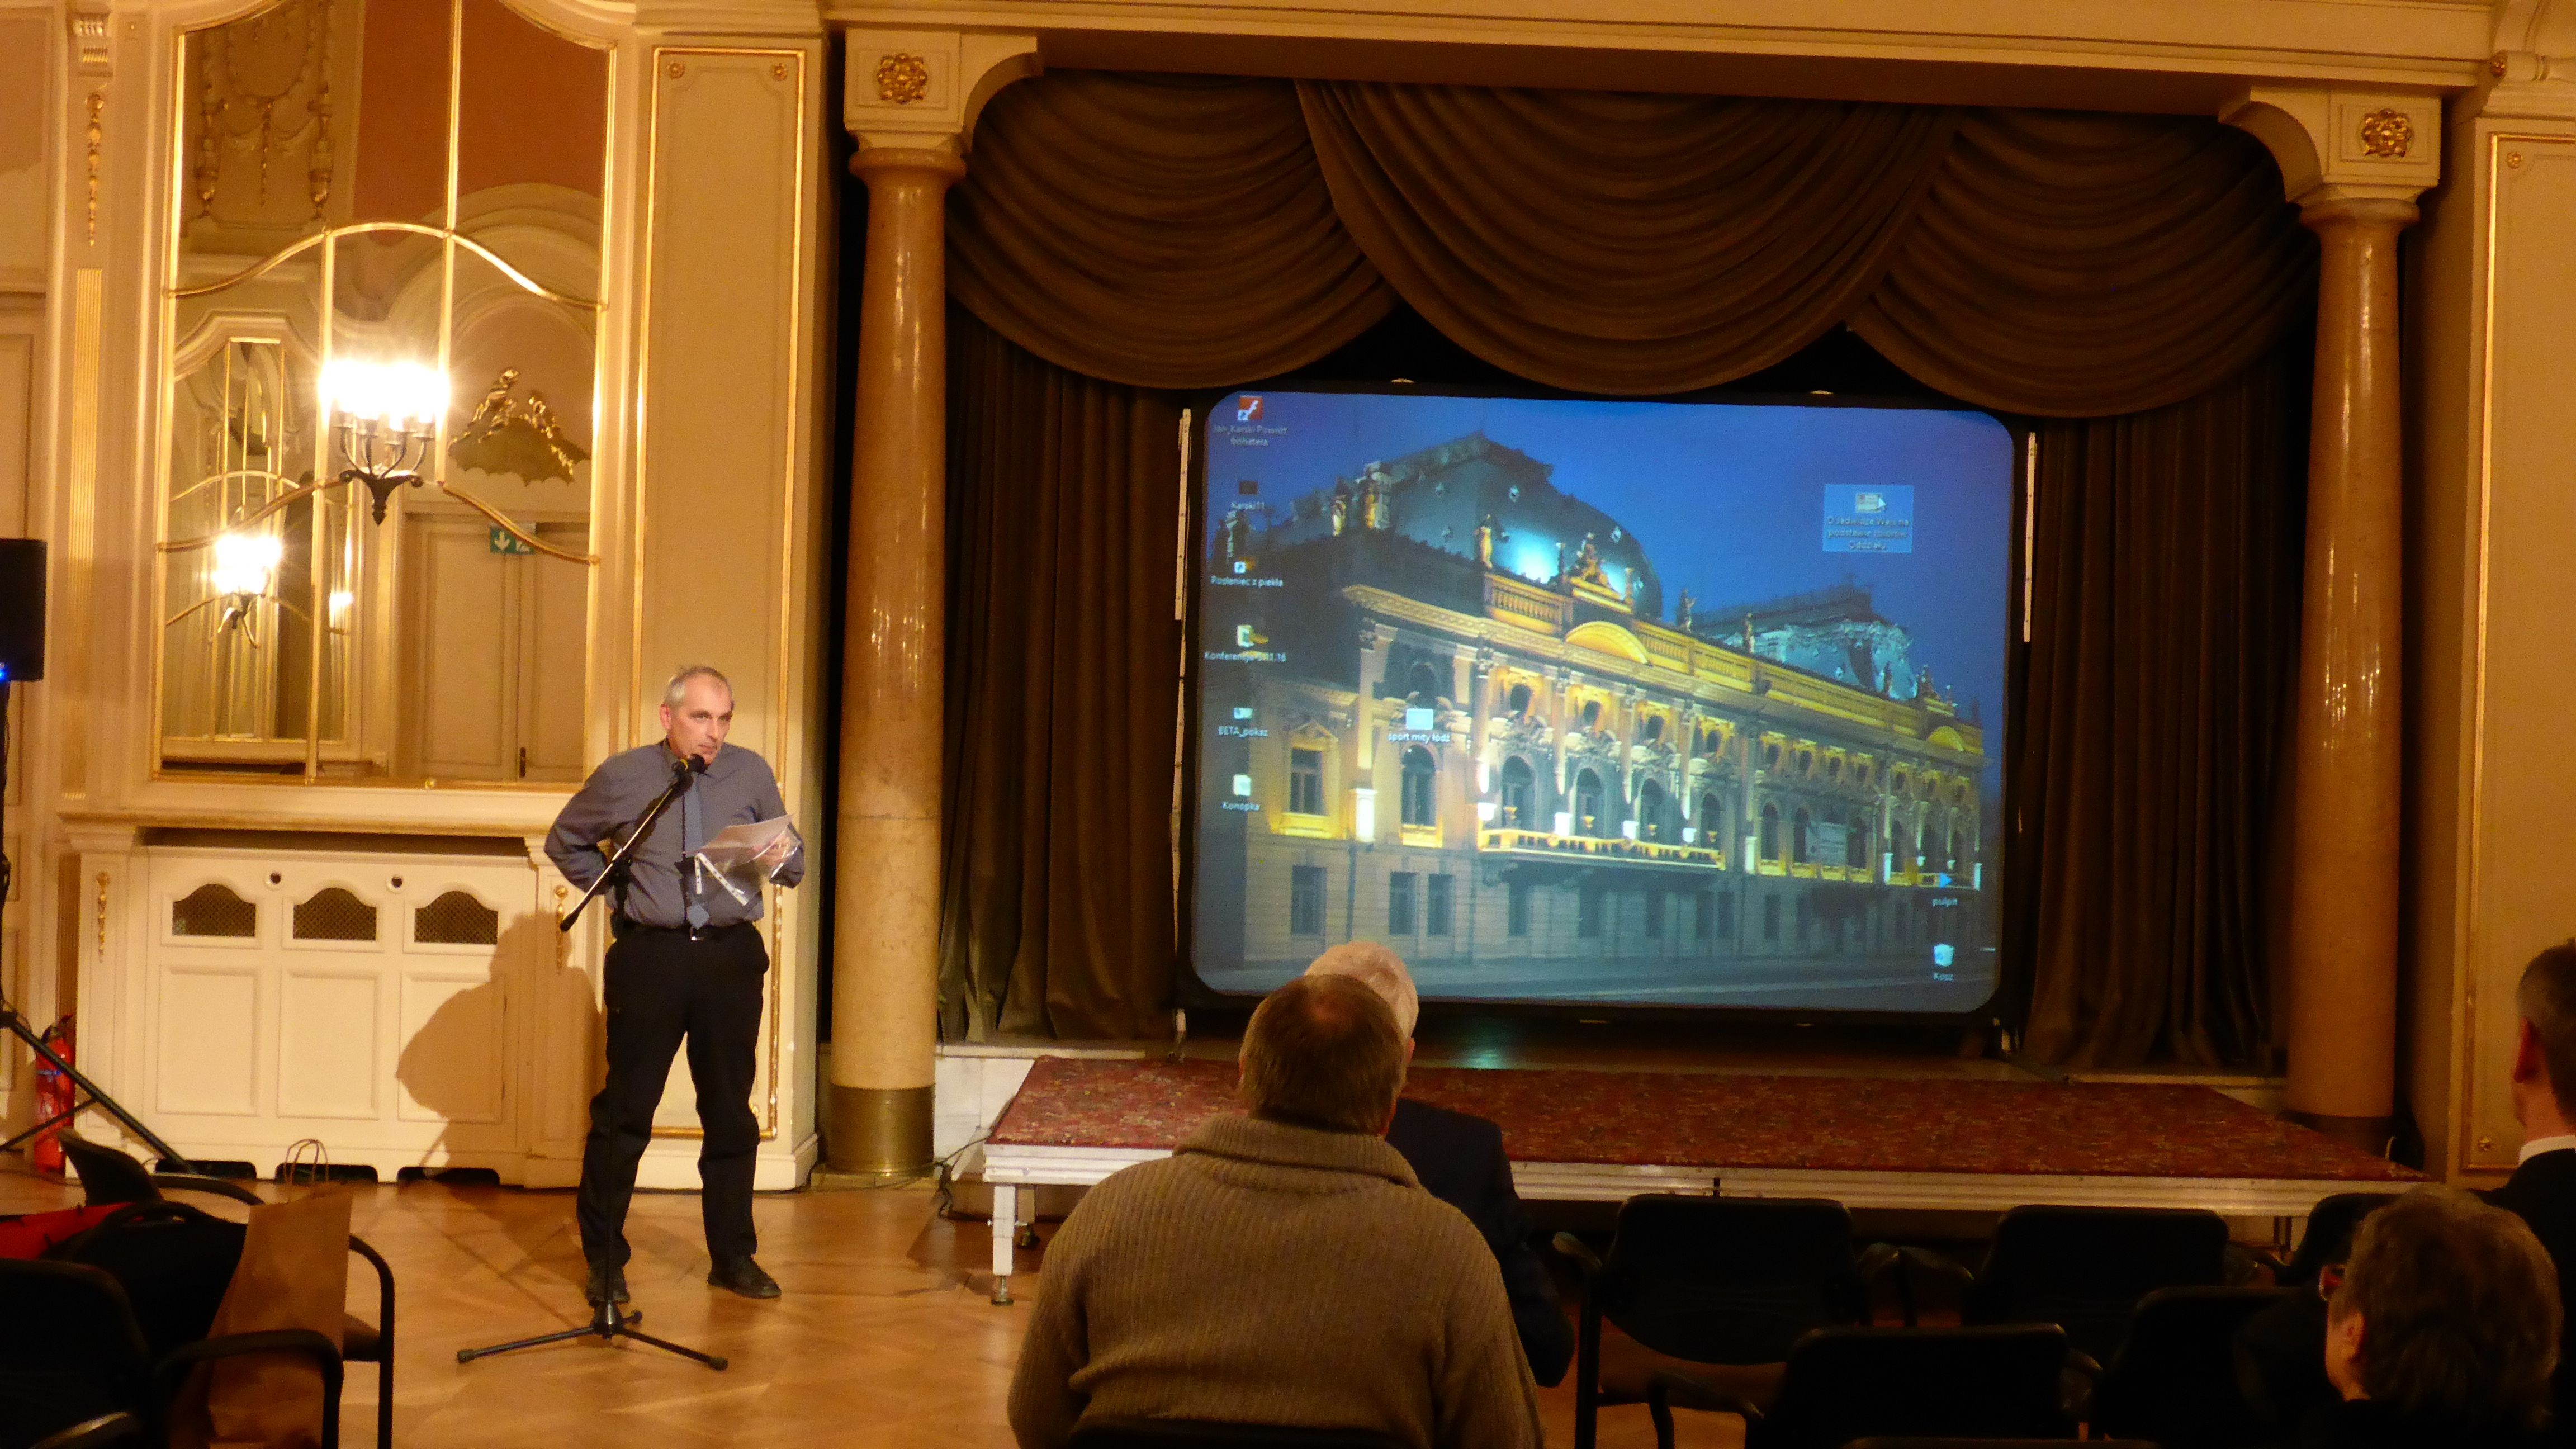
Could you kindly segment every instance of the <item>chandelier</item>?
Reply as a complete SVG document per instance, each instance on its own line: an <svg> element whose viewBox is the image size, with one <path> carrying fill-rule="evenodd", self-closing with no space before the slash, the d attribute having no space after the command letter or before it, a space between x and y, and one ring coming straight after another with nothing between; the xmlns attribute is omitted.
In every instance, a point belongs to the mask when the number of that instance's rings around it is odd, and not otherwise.
<svg viewBox="0 0 2576 1449"><path fill-rule="evenodd" d="M448 380L437 368L417 362L377 362L334 358L322 372L322 392L344 466L337 481L365 486L371 496L373 521L384 523L391 494L404 484L417 488L425 481L418 470L434 444L437 427L451 402Z"/></svg>

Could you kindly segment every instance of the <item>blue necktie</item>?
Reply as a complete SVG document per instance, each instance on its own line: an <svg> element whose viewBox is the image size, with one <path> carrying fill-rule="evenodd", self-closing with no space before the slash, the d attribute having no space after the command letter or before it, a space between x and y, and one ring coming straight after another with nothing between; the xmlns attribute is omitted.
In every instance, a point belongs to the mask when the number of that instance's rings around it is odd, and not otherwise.
<svg viewBox="0 0 2576 1449"><path fill-rule="evenodd" d="M683 888L686 901L686 923L694 931L709 925L709 912L700 899L699 867L691 857L705 844L698 793L698 778L693 776L681 799L682 824Z"/></svg>

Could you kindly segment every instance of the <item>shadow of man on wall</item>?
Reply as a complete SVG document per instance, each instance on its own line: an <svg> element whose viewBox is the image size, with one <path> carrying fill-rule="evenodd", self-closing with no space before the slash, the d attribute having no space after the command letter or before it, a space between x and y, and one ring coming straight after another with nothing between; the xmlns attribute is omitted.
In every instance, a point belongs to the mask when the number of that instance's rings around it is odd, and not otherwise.
<svg viewBox="0 0 2576 1449"><path fill-rule="evenodd" d="M447 996L404 1044L395 1075L410 1099L405 1115L434 1118L441 1124L438 1138L421 1152L422 1167L473 1166L478 1158L517 1154L541 1142L569 1138L577 1146L587 1121L584 1108L602 1062L603 1017L592 978L572 963L567 941L549 915L520 914L498 933L488 964L488 978ZM439 1183L438 1189L497 1222L521 1254L517 1262L490 1265L507 1280L534 1266L544 1275L577 1284L585 1271L571 1216L496 1212L496 1189Z"/></svg>

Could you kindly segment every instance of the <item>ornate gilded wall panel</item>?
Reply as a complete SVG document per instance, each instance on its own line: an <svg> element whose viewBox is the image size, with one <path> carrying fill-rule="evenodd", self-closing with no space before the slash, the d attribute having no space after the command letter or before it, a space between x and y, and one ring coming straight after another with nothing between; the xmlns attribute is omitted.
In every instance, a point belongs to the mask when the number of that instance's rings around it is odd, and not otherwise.
<svg viewBox="0 0 2576 1449"><path fill-rule="evenodd" d="M2479 506L2476 698L2471 724L2471 785L2466 1096L2460 1163L2470 1170L2510 1171L2523 1135L2512 1114L2509 1080L2518 1020L2514 993L2523 967L2538 951L2567 939L2576 899L2566 860L2569 820L2576 819L2576 773L2566 768L2567 559L2576 555L2576 516L2567 505L2567 459L2576 456L2576 418L2566 407L2561 357L2576 320L2576 298L2566 281L2576 270L2576 137L2507 133L2489 137L2486 329L2483 488Z"/></svg>

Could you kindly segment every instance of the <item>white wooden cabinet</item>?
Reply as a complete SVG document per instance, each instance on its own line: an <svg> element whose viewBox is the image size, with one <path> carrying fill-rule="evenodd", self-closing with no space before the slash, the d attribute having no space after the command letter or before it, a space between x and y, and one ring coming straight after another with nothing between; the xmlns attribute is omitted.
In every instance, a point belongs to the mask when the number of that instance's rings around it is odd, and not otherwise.
<svg viewBox="0 0 2576 1449"><path fill-rule="evenodd" d="M540 892L541 873L522 856L145 847L136 936L141 958L132 1021L141 1039L126 1081L144 1121L190 1158L243 1161L266 1173L309 1138L335 1163L368 1164L389 1180L403 1167L481 1166L522 1182L530 1157L576 1158L598 1027L592 979L574 964Z"/></svg>
<svg viewBox="0 0 2576 1449"><path fill-rule="evenodd" d="M590 1100L603 1072L599 967L604 917L594 911L570 937L555 928L562 878L510 840L459 841L446 846L321 836L310 850L267 837L213 844L142 844L80 857L97 878L97 953L83 987L82 1062L148 1126L190 1159L246 1163L264 1175L316 1142L331 1163L365 1165L390 1182L405 1168L489 1167L507 1184L562 1187L576 1183ZM779 897L763 925L773 958L752 1094L763 1136L756 1182L763 1191L797 1187L811 1163L811 1136L784 1135ZM686 1055L674 1059L638 1182L648 1188L695 1188L699 1136ZM121 1141L108 1118L91 1116L83 1131Z"/></svg>

